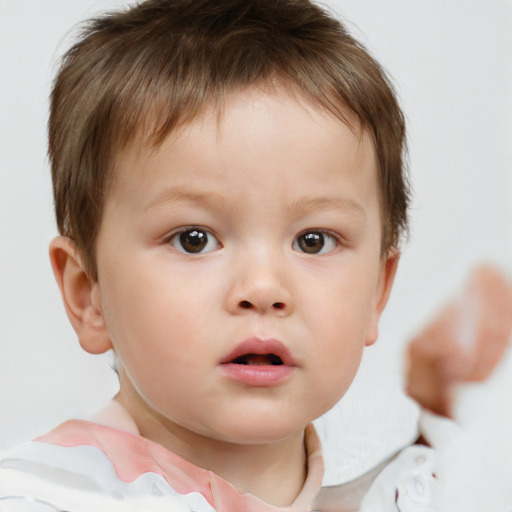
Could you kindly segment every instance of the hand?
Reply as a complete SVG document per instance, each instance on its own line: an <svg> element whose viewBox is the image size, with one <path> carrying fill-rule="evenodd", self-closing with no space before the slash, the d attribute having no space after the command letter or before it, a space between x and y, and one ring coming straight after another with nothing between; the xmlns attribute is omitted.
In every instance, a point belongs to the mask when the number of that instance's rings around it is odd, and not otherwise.
<svg viewBox="0 0 512 512"><path fill-rule="evenodd" d="M512 286L502 274L491 266L484 265L475 269L471 275L466 287L458 297L441 311L425 329L410 342L407 351L408 366L406 392L421 405L435 413L452 418L452 392L456 383L482 381L489 376L504 354L512 333Z"/></svg>

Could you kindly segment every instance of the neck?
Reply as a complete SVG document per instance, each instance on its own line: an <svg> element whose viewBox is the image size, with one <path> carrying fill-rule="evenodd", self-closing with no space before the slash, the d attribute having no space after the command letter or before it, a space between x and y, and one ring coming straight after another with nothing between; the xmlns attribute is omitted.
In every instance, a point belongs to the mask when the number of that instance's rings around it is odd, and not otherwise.
<svg viewBox="0 0 512 512"><path fill-rule="evenodd" d="M231 443L206 437L188 430L159 415L156 411L140 406L140 397L120 392L116 399L127 411L133 419L141 435L146 438L159 444L195 465L215 473L232 484L240 492L248 492L273 505L284 506L292 504L304 485L307 465L304 443L304 430L297 432L284 439L270 443L247 444Z"/></svg>

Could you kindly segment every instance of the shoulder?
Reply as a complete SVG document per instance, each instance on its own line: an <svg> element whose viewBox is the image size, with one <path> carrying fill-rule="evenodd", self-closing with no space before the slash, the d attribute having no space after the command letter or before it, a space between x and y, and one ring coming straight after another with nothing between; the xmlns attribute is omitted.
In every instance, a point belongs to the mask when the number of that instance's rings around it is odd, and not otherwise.
<svg viewBox="0 0 512 512"><path fill-rule="evenodd" d="M423 512L432 510L436 492L437 480L436 470L437 462L436 452L432 448L421 445L413 445L406 448L358 478L340 485L323 487L318 495L315 505L318 510L329 510L340 512Z"/></svg>
<svg viewBox="0 0 512 512"><path fill-rule="evenodd" d="M0 454L0 510L22 510L30 512L61 510L71 510L93 512L139 510L143 509L155 512L190 512L194 510L200 512L215 512L201 495L184 496L175 491L162 476L153 472L147 472L131 480L120 478L114 465L106 454L97 446L87 445L65 446L44 442L36 441L21 445ZM76 425L71 425L70 430L76 434Z"/></svg>
<svg viewBox="0 0 512 512"><path fill-rule="evenodd" d="M435 450L429 447L420 445L413 445L403 450L386 465L376 478L361 503L360 512L422 512L431 508L435 500L436 488L438 484L436 471L437 459Z"/></svg>

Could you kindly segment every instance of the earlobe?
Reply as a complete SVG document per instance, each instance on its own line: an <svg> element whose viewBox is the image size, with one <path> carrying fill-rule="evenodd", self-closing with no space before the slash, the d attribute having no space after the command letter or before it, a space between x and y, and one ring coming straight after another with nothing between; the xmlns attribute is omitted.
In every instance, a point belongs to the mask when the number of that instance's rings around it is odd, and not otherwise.
<svg viewBox="0 0 512 512"><path fill-rule="evenodd" d="M391 248L383 259L381 265L377 287L375 295L375 301L370 322L365 345L369 346L373 344L377 341L379 330L379 323L380 317L385 308L391 293L399 262L400 254L397 248Z"/></svg>
<svg viewBox="0 0 512 512"><path fill-rule="evenodd" d="M67 237L60 236L51 241L49 250L51 263L53 270L69 320L78 336L80 344L87 352L96 354L105 352L113 347L107 331L103 314L98 283L90 278L83 268L78 250L74 242Z"/></svg>

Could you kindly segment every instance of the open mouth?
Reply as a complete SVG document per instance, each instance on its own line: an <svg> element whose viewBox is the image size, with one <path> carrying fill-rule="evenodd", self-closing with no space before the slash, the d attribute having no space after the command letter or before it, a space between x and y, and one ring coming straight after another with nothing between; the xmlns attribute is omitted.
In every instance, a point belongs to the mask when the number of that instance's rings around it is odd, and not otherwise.
<svg viewBox="0 0 512 512"><path fill-rule="evenodd" d="M241 368L251 366L256 368L258 366L277 369L276 367L290 367L292 368L296 366L295 362L288 348L281 342L275 339L265 339L252 337L241 342L222 359L218 362L222 365L226 365Z"/></svg>
<svg viewBox="0 0 512 512"><path fill-rule="evenodd" d="M280 356L272 353L266 354L259 354L249 353L237 357L231 361L233 364L248 365L269 365L273 366L284 365L283 361Z"/></svg>
<svg viewBox="0 0 512 512"><path fill-rule="evenodd" d="M296 364L289 350L283 343L276 339L251 337L241 342L218 363L221 374L238 384L251 387L272 387L288 381L296 371Z"/></svg>

